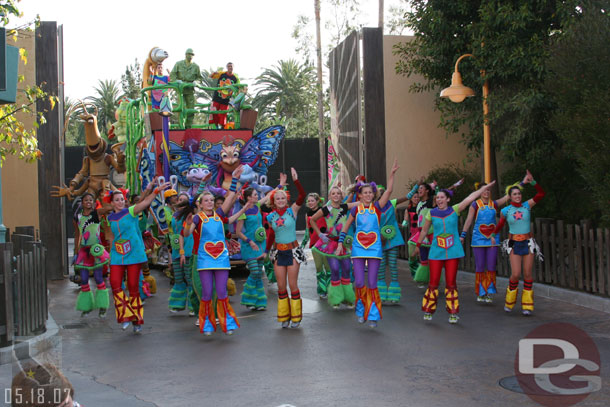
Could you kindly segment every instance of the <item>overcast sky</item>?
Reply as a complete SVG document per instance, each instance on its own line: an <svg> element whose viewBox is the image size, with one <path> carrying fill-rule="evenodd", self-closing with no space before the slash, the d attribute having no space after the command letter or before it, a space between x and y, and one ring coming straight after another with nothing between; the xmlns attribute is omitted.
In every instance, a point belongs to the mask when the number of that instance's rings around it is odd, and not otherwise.
<svg viewBox="0 0 610 407"><path fill-rule="evenodd" d="M203 69L221 67L231 60L243 83L249 83L266 68L275 65L279 60L294 58L296 41L290 36L300 14L313 18L314 0L234 0L230 1L186 0L161 1L117 0L94 1L86 0L22 0L18 5L25 15L21 20L12 20L9 28L31 20L38 14L43 21L57 21L64 28L64 75L66 95L71 98L82 98L93 94L93 88L99 79L112 79L119 80L127 65L133 63L136 57L142 64L151 48L157 46L166 50L170 57L163 63L170 71L176 61L183 59L186 48L193 48L195 54L194 61ZM362 21L365 26L377 26L378 14L378 0L361 0ZM386 17L390 6L397 4L400 0L385 0ZM323 21L330 17L323 0L321 15ZM312 36L316 26L311 23Z"/></svg>

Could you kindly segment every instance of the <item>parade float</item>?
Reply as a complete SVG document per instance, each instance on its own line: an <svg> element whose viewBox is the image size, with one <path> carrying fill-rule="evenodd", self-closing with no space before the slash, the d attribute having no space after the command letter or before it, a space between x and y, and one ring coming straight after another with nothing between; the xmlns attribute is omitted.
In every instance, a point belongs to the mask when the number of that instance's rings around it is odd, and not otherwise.
<svg viewBox="0 0 610 407"><path fill-rule="evenodd" d="M91 112L91 103L82 102L75 107L85 125L87 143L83 168L72 180L68 186L58 187L52 194L74 199L86 191L93 192L101 205L104 193L118 187L109 180L110 170L124 174L124 188L135 198L152 182L170 181L178 193L185 191L192 197L206 189L216 196L224 196L230 185L232 172L240 165L245 165L239 183L255 188L261 196L273 188L267 185L267 171L276 159L280 143L285 133L284 126L273 126L254 134L257 113L247 101L247 84L234 83L218 87L209 87L200 82L170 81L168 76L157 76L157 69L168 56L167 52L155 47L149 53L144 65L142 90L138 99L122 98L116 112L116 120L108 132L108 140L119 142L113 145L110 153L106 152L107 141L100 136L97 126L97 111ZM155 233L159 238L168 233L170 219L166 219L163 197L159 195L148 209L156 227ZM230 99L227 111L214 110L212 102L200 103L196 98L190 104L185 96L206 92L220 92ZM209 123L212 115L226 114L226 124ZM239 264L239 252L232 255L232 264ZM197 118L193 124L192 116Z"/></svg>

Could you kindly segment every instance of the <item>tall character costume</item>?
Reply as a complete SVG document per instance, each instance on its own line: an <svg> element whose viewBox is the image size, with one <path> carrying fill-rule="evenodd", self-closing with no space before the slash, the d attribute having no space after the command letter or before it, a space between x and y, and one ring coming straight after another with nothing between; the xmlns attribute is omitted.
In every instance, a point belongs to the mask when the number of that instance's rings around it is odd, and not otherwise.
<svg viewBox="0 0 610 407"><path fill-rule="evenodd" d="M378 276L378 288L381 301L389 301L397 304L401 297L401 289L398 280L398 274L397 261L399 246L406 244L400 231L396 216L396 199L388 202L382 210L381 223L382 225L381 229L383 250L383 255ZM387 285L385 276L386 266L389 266L391 277L390 285Z"/></svg>
<svg viewBox="0 0 610 407"><path fill-rule="evenodd" d="M262 310L266 309L267 303L267 298L262 280L263 268L263 259L260 257L265 255L266 241L266 232L263 226L263 219L260 205L257 203L254 207L247 210L238 220L244 220L242 232L248 239L241 242L241 254L242 258L246 263L250 273L244 286L241 298L241 304L251 309L258 310ZM251 246L249 242L254 242L257 248L255 251Z"/></svg>

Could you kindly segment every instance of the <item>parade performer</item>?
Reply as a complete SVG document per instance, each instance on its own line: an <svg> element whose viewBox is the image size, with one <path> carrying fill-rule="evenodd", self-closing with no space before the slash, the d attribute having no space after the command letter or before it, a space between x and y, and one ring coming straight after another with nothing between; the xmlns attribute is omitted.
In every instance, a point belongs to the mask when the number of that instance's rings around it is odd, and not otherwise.
<svg viewBox="0 0 610 407"><path fill-rule="evenodd" d="M350 278L351 264L350 258L351 254L350 245L344 241L343 250L339 255L335 254L343 226L348 219L349 211L360 203L342 203L343 197L341 189L336 186L329 191L329 203L314 214L310 221L312 226L319 238L311 252L323 256L327 259L331 273L328 289L328 303L336 309L343 303L352 308L355 302L355 295L353 285ZM319 218L326 221L326 233L319 227ZM349 241L354 240L350 234Z"/></svg>
<svg viewBox="0 0 610 407"><path fill-rule="evenodd" d="M274 270L277 281L278 291L278 321L282 323L282 328L292 327L297 329L302 319L302 302L298 285L298 276L300 264L306 261L304 252L296 240L296 220L298 212L305 199L305 192L298 179L297 171L291 167L292 179L299 193L295 202L289 207L289 194L281 189L273 191L270 197L270 205L273 211L266 217L275 234L275 241L269 255L274 265ZM291 297L289 301L287 289L288 284L291 291Z"/></svg>
<svg viewBox="0 0 610 407"><path fill-rule="evenodd" d="M463 230L460 236L460 241L463 243L468 231L474 219L474 225L471 242L475 260L475 290L477 297L477 302L482 303L493 303L493 294L497 294L496 283L497 256L498 250L497 244L492 245L491 240L492 234L497 224L496 218L498 209L506 203L508 195L496 201L491 199L491 191L488 189L482 193L481 197L470 205L467 219L464 224ZM476 187L477 189L481 186L477 183Z"/></svg>
<svg viewBox="0 0 610 407"><path fill-rule="evenodd" d="M233 71L233 63L229 62L226 66L227 70L225 71L218 70L210 74L210 79L216 79L217 81L216 87L223 87L232 85L240 82L239 78ZM234 91L225 89L220 91L216 90L213 95L213 101L212 106L214 111L225 111L229 109L229 101ZM213 114L209 122L211 124L216 124L219 128L223 128L227 124L226 117L226 113Z"/></svg>
<svg viewBox="0 0 610 407"><path fill-rule="evenodd" d="M188 48L185 52L185 59L177 62L174 66L170 74L170 81L173 82L181 81L187 83L192 83L202 80L201 70L197 64L193 62L194 53L192 49ZM196 100L194 87L191 86L182 88L183 102L183 109L194 109ZM194 117L194 113L189 113L186 118L185 128L191 128Z"/></svg>
<svg viewBox="0 0 610 407"><path fill-rule="evenodd" d="M306 217L306 234L301 245L304 248L308 243L311 250L319 240L319 233L326 233L327 229L326 219L317 217L318 227L314 229L313 225L312 218L321 208L322 200L317 193L309 193L306 198L306 204L307 208ZM330 267L324 255L317 251L312 251L312 255L315 263L317 287L317 293L320 299L327 299L328 286L330 282Z"/></svg>
<svg viewBox="0 0 610 407"><path fill-rule="evenodd" d="M392 193L395 173L399 168L396 160L394 160L389 179L387 189L378 201L374 202L377 187L375 183L358 184L357 191L360 203L352 209L348 218L341 231L335 255L341 255L344 249L343 244L350 226L355 220L355 229L351 256L353 264L356 292L356 314L360 323L367 321L371 327L376 327L378 322L382 317L381 301L377 287L377 275L383 254L381 239L381 208L385 207ZM364 283L365 265L368 269L368 289Z"/></svg>
<svg viewBox="0 0 610 407"><path fill-rule="evenodd" d="M147 209L155 198L157 194L170 187L170 183L166 183L157 187L143 199L139 202L127 208L127 190L121 190L111 191L105 198L111 204L113 212L107 217L113 236L110 257L110 279L116 312L117 322L122 324L123 331L128 328L129 322L133 323L135 333L141 333L143 321L143 311L138 284L142 263L147 261L144 245L138 223L138 214ZM129 299L126 298L122 288L122 282L126 271L127 273L127 285L129 293ZM148 192L152 189L153 183L149 183Z"/></svg>
<svg viewBox="0 0 610 407"><path fill-rule="evenodd" d="M216 316L224 333L230 336L239 326L239 322L228 300L227 289L227 282L230 268L231 268L228 249L225 239L224 224L229 222L225 214L229 213L235 201L238 180L243 169L240 165L234 172L230 188L221 207L214 211L214 196L208 192L202 193L199 198L202 210L195 216L189 215L186 220L186 226L182 232L184 237L190 236L196 228L198 236L197 268L202 285L202 291L199 312L200 331L205 335L210 335L216 331L216 322L212 308L212 298L213 290L215 286L217 295Z"/></svg>
<svg viewBox="0 0 610 407"><path fill-rule="evenodd" d="M507 289L504 310L510 313L517 301L519 280L523 269L524 288L522 295L522 313L527 316L531 315L534 309L533 286L533 276L532 272L534 259L534 255L542 261L542 256L540 249L533 237L530 224L531 214L531 208L543 199L545 193L541 186L537 184L528 170L525 177L521 184L509 186L506 191L511 203L502 210L500 219L494 233L498 233L507 222L509 226L509 238L503 242L502 249L510 255L511 275ZM528 183L533 184L537 192L535 196L527 201L522 202L522 186ZM492 236L492 244L495 244L495 238Z"/></svg>
<svg viewBox="0 0 610 407"><path fill-rule="evenodd" d="M416 193L415 188L405 197L389 200L385 207L381 208L382 212L381 221L381 229L383 252L383 256L378 274L378 288L381 301L388 301L393 304L398 303L401 297L401 288L398 281L398 273L397 260L399 247L405 244L404 238L402 237L396 217L396 207L409 199ZM389 266L391 276L391 280L389 284L386 283L386 267ZM384 187L379 187L378 197L383 193Z"/></svg>
<svg viewBox="0 0 610 407"><path fill-rule="evenodd" d="M412 196L404 213L404 219L402 225L403 229L408 226L410 240L416 234L418 233L418 217L416 209L419 202L419 195L417 192L418 185L416 184L414 188L415 192ZM419 265L418 257L413 255L415 245L409 244L408 247L409 268L413 278Z"/></svg>
<svg viewBox="0 0 610 407"><path fill-rule="evenodd" d="M151 75L148 80L149 84L154 86L159 85L166 85L169 81L169 71L167 71L167 75L163 75L163 66L161 62L155 67L157 68L150 67L150 71ZM151 91L151 101L153 109L159 109L161 102L162 98L168 94L168 89L156 89Z"/></svg>
<svg viewBox="0 0 610 407"><path fill-rule="evenodd" d="M76 309L82 312L81 316L85 316L94 309L99 309L99 317L104 318L109 305L109 294L103 276L103 268L109 261L109 254L101 243L100 230L100 221L98 213L94 206L94 195L86 191L82 198L82 209L76 212L74 218L76 235L75 242L75 255L74 268L75 272L80 272L81 291L77 298ZM95 298L89 285L90 271L92 271L97 287Z"/></svg>
<svg viewBox="0 0 610 407"><path fill-rule="evenodd" d="M409 239L409 245L415 247L425 221L425 216L434 205L434 190L435 184L429 184L422 181L417 187L417 193L419 197L419 201L416 208L416 213L418 221L418 226L416 230ZM419 265L415 271L414 280L423 288L429 281L429 264L428 257L433 230L430 228L428 235L423 237L422 243L419 249Z"/></svg>
<svg viewBox="0 0 610 407"><path fill-rule="evenodd" d="M172 266L174 274L174 284L170 293L169 300L169 306L170 312L176 312L184 310L188 307L189 311L189 315L194 315L194 311L190 302L186 303L192 294L193 289L191 276L192 274L192 264L193 236L183 237L181 233L183 228L183 224L187 216L190 212L190 207L188 211L176 211L171 218L171 230L170 239L172 262ZM188 206L190 197L185 191L179 195L177 205L173 208Z"/></svg>
<svg viewBox="0 0 610 407"><path fill-rule="evenodd" d="M267 306L267 298L262 280L263 268L263 260L266 254L266 232L263 226L263 218L261 210L261 206L269 199L269 194L259 200L255 189L249 188L243 191L243 196L242 205L250 204L252 207L239 217L236 227L236 234L241 241L241 258L245 261L250 273L247 280L244 285L241 297L241 304L252 310L261 311L265 310ZM281 180L279 188L284 188L286 177L285 173L279 176Z"/></svg>
<svg viewBox="0 0 610 407"><path fill-rule="evenodd" d="M415 253L419 251L425 236L429 235L429 231L432 227L434 231L429 254L430 274L430 280L422 302L422 309L424 313L424 320L431 320L433 314L436 310L438 298L438 289L442 271L444 267L446 284L445 293L447 311L450 315L449 322L453 324L458 322L459 304L456 278L459 259L464 257L464 251L460 241L458 229L459 215L465 209L486 190L493 185L494 181L471 194L458 204L450 206L450 201L453 194L451 190L445 189L438 191L436 195L436 207L428 212L425 216L425 222L417 242Z"/></svg>

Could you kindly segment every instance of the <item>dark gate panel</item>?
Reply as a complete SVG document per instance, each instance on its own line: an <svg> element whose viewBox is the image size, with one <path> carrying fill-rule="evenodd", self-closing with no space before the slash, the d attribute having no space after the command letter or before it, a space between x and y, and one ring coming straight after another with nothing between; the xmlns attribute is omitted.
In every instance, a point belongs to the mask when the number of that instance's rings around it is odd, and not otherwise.
<svg viewBox="0 0 610 407"><path fill-rule="evenodd" d="M330 75L331 138L332 143L336 150L342 165L341 170L347 172L347 178L351 180L358 174L362 172L362 134L360 76L360 58L358 33L354 31L330 53L329 59Z"/></svg>

